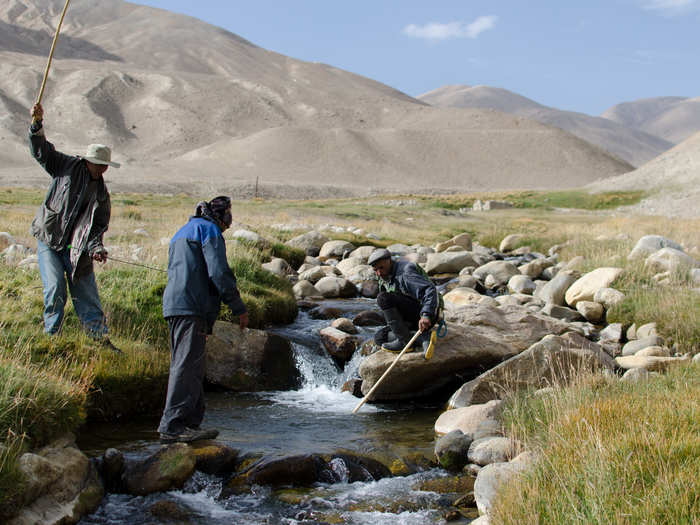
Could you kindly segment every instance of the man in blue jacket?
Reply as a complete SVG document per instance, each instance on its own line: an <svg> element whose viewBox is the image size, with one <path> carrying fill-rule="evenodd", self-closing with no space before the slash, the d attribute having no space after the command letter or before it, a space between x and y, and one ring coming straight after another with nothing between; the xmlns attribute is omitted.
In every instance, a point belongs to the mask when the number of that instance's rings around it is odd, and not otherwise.
<svg viewBox="0 0 700 525"><path fill-rule="evenodd" d="M172 238L169 247L168 281L163 298L163 314L168 323L170 336L171 358L166 404L158 429L161 443L187 442L216 438L218 430L205 430L200 428L205 410L203 384L205 372L205 344L219 313L222 301L228 305L234 315L238 315L241 331L248 326L248 313L237 288L236 279L227 261L225 241L222 234L232 223L231 202L228 197L220 196L208 202L199 202L194 215Z"/></svg>
<svg viewBox="0 0 700 525"><path fill-rule="evenodd" d="M375 342L388 351L399 352L407 345L414 331L418 329L423 332L418 339L422 345L426 360L432 358L432 351L430 345L431 335L430 330L440 318L441 298L436 287L424 271L412 262L403 260L392 261L390 252L385 249L377 249L370 255L368 262L373 268L379 280L380 291L377 297L377 302L387 322L387 327L378 331L375 336Z"/></svg>

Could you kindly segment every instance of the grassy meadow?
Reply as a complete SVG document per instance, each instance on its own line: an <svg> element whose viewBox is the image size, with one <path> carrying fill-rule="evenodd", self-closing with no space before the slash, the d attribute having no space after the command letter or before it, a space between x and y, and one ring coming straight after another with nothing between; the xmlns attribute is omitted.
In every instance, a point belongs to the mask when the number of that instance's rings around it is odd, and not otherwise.
<svg viewBox="0 0 700 525"><path fill-rule="evenodd" d="M625 258L641 235L658 233L683 244L691 255L700 259L700 221L629 216L614 210L616 205L637 203L642 193L617 193L592 196L579 192L511 192L502 194L431 196L406 195L315 201L233 201L234 226L224 237L239 227L253 230L272 242L268 247L228 240L228 257L251 315L251 327L292 321L298 312L290 284L259 267L272 256L282 257L298 268L304 255L283 245L289 238L326 224L347 228L343 233L323 232L331 239L344 239L359 245L386 246L393 243L432 245L465 231L483 245L497 248L503 237L514 232L525 235L522 244L544 253L554 244L562 244L560 258L565 261L579 255L585 257L578 268L583 272L602 266L620 266L626 271L615 287L627 294L625 302L609 313L608 320L640 325L655 320L662 335L681 353L700 351L700 294L692 291L682 275L672 276L671 285L658 286L641 264ZM112 220L104 242L114 260L96 267L96 275L113 342L125 352L121 357L99 349L83 335L69 302L62 335L51 339L42 334L42 291L38 270L23 270L0 262L0 431L4 442L0 449L0 506L11 504L21 491L22 483L15 463L19 453L46 443L66 431L78 432L87 418L115 419L160 412L164 399L169 362L166 324L161 315L161 296L166 283L167 241L193 212L198 198L184 195L114 194L112 198ZM44 190L0 188L0 232L8 232L20 243L35 249L36 243L29 233L30 222L44 195ZM572 439L574 435L528 428L526 422L533 417L524 400L514 408L512 427L535 444ZM640 419L633 414L628 418L610 418L609 425L624 425L642 441L675 431L664 418ZM477 199L507 199L517 206L512 210L459 213ZM607 385L611 397L626 399L630 405L650 403L650 391L636 392L633 387ZM601 432L576 434L574 446L612 446L612 435ZM558 415L569 421L569 410L582 410L588 402L585 394L573 394L560 404ZM697 401L698 369L672 376L694 388ZM655 387L660 397L674 380L668 378ZM511 508L534 503L537 493L529 499L513 500ZM630 480L629 490L647 491L647 485ZM697 443L686 446L689 456L698 456ZM636 476L638 471L628 470L613 475ZM231 320L230 312L224 309L221 317ZM552 489L542 484L542 495ZM670 451L660 447L659 454Z"/></svg>

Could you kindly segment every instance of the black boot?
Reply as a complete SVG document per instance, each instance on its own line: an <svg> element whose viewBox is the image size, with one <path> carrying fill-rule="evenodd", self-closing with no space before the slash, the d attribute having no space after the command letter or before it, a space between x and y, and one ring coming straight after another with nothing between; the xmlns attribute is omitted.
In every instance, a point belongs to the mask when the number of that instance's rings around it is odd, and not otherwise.
<svg viewBox="0 0 700 525"><path fill-rule="evenodd" d="M382 311L389 327L396 338L382 345L382 349L393 352L401 352L410 339L410 335L409 330L397 308L391 308Z"/></svg>
<svg viewBox="0 0 700 525"><path fill-rule="evenodd" d="M374 341L376 345L380 346L385 343L391 340L395 339L395 337L389 326L383 326L375 333L374 337Z"/></svg>

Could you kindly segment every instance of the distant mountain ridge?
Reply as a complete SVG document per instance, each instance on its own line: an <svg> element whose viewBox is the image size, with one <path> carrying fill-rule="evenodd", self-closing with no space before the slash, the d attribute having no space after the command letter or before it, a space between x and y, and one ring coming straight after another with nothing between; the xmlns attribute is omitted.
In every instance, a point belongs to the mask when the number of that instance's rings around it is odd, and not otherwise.
<svg viewBox="0 0 700 525"><path fill-rule="evenodd" d="M486 86L475 86L457 85L442 87L418 96L418 99L437 107L472 108L488 108L533 119L542 123L560 128L604 149L635 166L640 166L672 147L675 143L630 125L622 118L615 120L551 108L505 89Z"/></svg>
<svg viewBox="0 0 700 525"><path fill-rule="evenodd" d="M175 191L227 191L260 178L262 182L313 187L348 188L358 192L450 189L464 191L525 188L545 189L575 187L597 179L631 171L633 166L566 132L528 119L487 109L445 109L433 107L379 82L324 64L304 62L262 48L234 34L186 16L116 0L72 0L66 18L44 98L46 135L62 151L80 153L88 142L103 142L113 146L115 159L123 163L122 169L108 172L112 189ZM29 110L38 91L51 39L63 5L63 0L0 0L0 180L0 184L46 185L46 176L28 156L26 140Z"/></svg>

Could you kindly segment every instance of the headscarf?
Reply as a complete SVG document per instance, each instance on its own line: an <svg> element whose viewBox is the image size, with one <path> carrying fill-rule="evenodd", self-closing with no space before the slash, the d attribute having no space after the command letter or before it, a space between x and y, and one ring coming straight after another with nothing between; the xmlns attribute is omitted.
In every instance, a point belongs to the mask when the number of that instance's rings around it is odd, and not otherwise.
<svg viewBox="0 0 700 525"><path fill-rule="evenodd" d="M228 228L232 225L231 200L228 196L218 196L208 202L206 201L199 202L196 207L195 213L195 217L201 217L211 220L219 225L223 230Z"/></svg>

